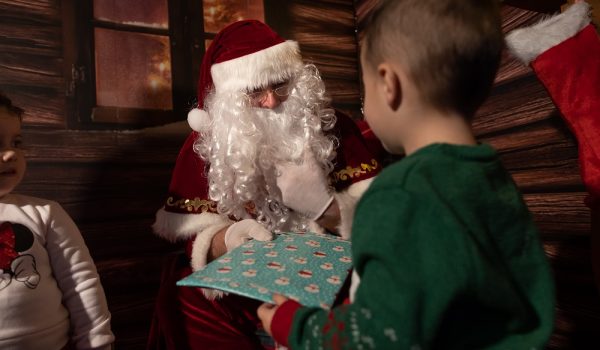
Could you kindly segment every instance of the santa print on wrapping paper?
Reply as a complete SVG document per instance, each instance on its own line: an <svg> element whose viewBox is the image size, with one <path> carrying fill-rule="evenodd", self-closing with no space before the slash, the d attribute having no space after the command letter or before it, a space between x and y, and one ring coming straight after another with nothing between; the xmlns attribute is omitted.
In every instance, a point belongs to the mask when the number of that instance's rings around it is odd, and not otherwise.
<svg viewBox="0 0 600 350"><path fill-rule="evenodd" d="M39 283L40 276L36 268L36 262L34 257L29 254L21 254L31 248L35 239L33 233L26 226L19 224L14 224L9 222L5 222L0 225L0 291L9 286L14 279L18 283L22 283L27 287L31 289L35 289Z"/></svg>

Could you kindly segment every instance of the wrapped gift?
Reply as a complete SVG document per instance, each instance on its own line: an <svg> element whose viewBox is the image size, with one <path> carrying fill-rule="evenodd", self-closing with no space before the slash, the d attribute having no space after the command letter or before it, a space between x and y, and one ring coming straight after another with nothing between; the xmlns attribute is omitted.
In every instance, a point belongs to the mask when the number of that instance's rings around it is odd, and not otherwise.
<svg viewBox="0 0 600 350"><path fill-rule="evenodd" d="M306 306L330 308L348 277L352 265L351 256L351 242L329 235L289 233L277 234L275 240L266 242L250 241L220 257L187 277L177 282L178 286L211 288L233 293L266 302L272 302L272 294L277 293L293 299Z"/></svg>

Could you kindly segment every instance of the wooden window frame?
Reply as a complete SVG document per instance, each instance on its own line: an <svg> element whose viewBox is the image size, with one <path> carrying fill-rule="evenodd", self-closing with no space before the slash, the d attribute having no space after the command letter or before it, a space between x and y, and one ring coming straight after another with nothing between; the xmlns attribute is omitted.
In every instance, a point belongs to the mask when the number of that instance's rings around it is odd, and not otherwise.
<svg viewBox="0 0 600 350"><path fill-rule="evenodd" d="M167 0L169 24L168 29L156 28L147 28L98 20L93 18L93 0L62 0L63 29L67 106L68 113L67 124L70 129L137 129L145 127L161 125L185 119L188 111L196 100L196 85L201 58L205 50L202 1L184 0ZM94 56L94 28L116 29L120 31L147 34L159 34L169 37L170 45L172 84L172 110L162 110L135 108L123 108L96 106L96 79Z"/></svg>

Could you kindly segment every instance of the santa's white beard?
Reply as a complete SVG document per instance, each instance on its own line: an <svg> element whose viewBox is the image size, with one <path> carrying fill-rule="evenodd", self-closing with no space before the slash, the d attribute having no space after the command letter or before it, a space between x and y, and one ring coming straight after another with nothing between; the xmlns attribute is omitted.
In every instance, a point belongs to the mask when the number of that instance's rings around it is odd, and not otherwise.
<svg viewBox="0 0 600 350"><path fill-rule="evenodd" d="M212 120L210 127L202 133L202 138L195 144L195 149L210 165L208 173L210 198L218 203L218 211L223 214L232 215L241 219L249 216L247 209L248 203L252 203L257 220L272 230L301 230L305 228L305 219L282 205L281 194L276 185L276 175L275 164L302 159L303 151L309 148L328 174L331 170L336 140L324 135L322 127L330 128L335 121L333 110L325 107L328 101L324 94L324 86L314 67L308 66L296 81L289 97L274 110L250 107L246 95L242 93L218 94L209 95L205 104Z"/></svg>

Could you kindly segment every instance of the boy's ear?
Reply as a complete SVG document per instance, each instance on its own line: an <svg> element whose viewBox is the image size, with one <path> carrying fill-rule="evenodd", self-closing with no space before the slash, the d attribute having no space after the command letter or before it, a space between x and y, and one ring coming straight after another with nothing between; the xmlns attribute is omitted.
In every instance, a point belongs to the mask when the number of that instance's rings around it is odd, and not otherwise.
<svg viewBox="0 0 600 350"><path fill-rule="evenodd" d="M382 84L383 92L386 104L395 112L399 107L402 99L402 87L400 78L393 66L387 63L381 63L378 67L378 75Z"/></svg>

